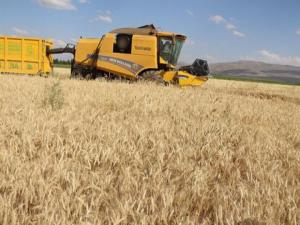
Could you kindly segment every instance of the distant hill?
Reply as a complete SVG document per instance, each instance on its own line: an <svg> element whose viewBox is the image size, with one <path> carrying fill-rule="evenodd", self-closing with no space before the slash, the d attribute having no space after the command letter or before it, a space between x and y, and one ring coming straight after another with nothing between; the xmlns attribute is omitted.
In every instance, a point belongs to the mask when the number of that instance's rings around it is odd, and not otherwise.
<svg viewBox="0 0 300 225"><path fill-rule="evenodd" d="M210 65L211 73L220 77L224 76L228 77L261 80L273 81L278 82L292 84L300 84L300 67L291 66L285 65L269 64L261 62L251 61L236 61L238 62L219 63Z"/></svg>

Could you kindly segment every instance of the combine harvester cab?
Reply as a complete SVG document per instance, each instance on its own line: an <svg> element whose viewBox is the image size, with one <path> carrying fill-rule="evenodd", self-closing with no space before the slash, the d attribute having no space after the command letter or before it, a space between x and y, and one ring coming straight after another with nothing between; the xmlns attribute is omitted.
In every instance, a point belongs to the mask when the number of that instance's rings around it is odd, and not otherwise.
<svg viewBox="0 0 300 225"><path fill-rule="evenodd" d="M48 49L52 48L53 44L51 40L47 40L43 39L26 37L0 36L0 73L17 74L39 75L52 73L52 58L47 52Z"/></svg>
<svg viewBox="0 0 300 225"><path fill-rule="evenodd" d="M119 77L132 80L153 80L160 83L168 83L177 84L181 86L200 86L208 80L209 69L206 61L197 59L193 65L182 67L178 70L176 70L177 63L181 52L182 47L186 39L186 36L168 32L160 32L152 25L147 25L137 28L123 28L114 30L104 35L101 39L97 38L80 38L76 47L71 48L67 46L65 49L53 49L48 51L48 54L70 53L74 54L74 59L72 65L72 77L81 76L88 78L104 77L115 78Z"/></svg>

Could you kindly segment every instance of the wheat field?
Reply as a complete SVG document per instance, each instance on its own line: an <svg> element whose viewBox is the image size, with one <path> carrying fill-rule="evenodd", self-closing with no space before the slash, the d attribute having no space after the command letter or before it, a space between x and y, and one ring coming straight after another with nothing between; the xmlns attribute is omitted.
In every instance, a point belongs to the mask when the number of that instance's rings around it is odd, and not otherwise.
<svg viewBox="0 0 300 225"><path fill-rule="evenodd" d="M300 87L215 80L210 80L201 88L164 87L150 83L137 83L72 80L66 79L0 75L0 224L6 225L23 224L59 224L63 225L80 224L86 225L99 224L214 224L243 225L300 224Z"/></svg>

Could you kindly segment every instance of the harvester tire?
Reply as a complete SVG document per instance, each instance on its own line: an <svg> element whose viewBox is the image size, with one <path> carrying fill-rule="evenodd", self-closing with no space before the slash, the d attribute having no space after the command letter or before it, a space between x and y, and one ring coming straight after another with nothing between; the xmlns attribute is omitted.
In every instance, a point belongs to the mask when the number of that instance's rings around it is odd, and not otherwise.
<svg viewBox="0 0 300 225"><path fill-rule="evenodd" d="M71 78L80 78L83 76L81 74L81 70L79 69L73 69L71 73Z"/></svg>

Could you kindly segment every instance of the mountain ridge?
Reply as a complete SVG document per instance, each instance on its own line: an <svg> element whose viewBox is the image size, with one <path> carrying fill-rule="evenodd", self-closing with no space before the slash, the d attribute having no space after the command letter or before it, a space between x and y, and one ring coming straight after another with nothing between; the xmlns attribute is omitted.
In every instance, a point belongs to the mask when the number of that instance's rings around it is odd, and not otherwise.
<svg viewBox="0 0 300 225"><path fill-rule="evenodd" d="M210 64L211 74L213 75L217 75L220 77L224 76L229 77L237 78L258 79L269 81L273 81L278 82L290 84L300 84L300 67L296 66L275 64L268 63L257 61L243 60L238 61Z"/></svg>

